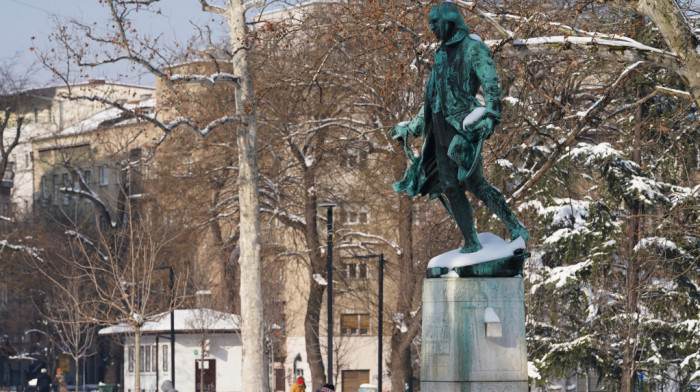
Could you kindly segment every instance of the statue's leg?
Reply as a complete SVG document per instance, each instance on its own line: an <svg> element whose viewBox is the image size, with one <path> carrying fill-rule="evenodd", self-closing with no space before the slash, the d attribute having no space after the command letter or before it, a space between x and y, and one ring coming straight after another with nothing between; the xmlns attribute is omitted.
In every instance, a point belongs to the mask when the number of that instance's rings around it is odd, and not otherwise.
<svg viewBox="0 0 700 392"><path fill-rule="evenodd" d="M482 249L477 237L474 225L473 214L473 209L465 194L466 189L457 182L457 177L458 167L448 158L445 147L437 146L436 156L439 174L443 192L449 202L452 211L452 215L464 238L465 243L461 250L461 253L472 253Z"/></svg>
<svg viewBox="0 0 700 392"><path fill-rule="evenodd" d="M482 200L493 213L506 224L510 232L511 241L521 236L526 242L529 238L529 234L525 228L520 224L510 208L501 192L486 182L480 162L474 173L467 179L466 183L467 189L475 195L478 199Z"/></svg>

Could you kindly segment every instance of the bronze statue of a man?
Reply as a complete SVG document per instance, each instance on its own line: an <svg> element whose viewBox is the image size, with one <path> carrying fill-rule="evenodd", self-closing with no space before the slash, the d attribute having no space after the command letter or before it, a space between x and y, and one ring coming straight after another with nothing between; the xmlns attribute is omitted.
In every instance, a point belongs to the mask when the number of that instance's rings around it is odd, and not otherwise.
<svg viewBox="0 0 700 392"><path fill-rule="evenodd" d="M489 138L501 119L500 89L495 64L486 45L476 35L470 35L457 6L450 2L443 2L433 7L430 12L430 28L441 43L436 52L432 70L426 89L423 106L417 116L407 123L398 125L391 130L391 138L403 140L405 146L407 134L424 138L421 157L417 158L410 154L413 162L407 169L403 179L393 184L393 188L399 193L404 191L411 195L430 195L431 199L439 197L456 222L464 238L465 243L461 253L473 253L483 248L477 238L473 220L473 210L465 194L467 189L485 203L510 229L511 240L521 237L525 240L529 239L529 233L517 220L500 192L485 181L481 161L481 143ZM480 86L483 90L485 106L481 105L475 98ZM441 194L445 195L450 205L444 201Z"/></svg>

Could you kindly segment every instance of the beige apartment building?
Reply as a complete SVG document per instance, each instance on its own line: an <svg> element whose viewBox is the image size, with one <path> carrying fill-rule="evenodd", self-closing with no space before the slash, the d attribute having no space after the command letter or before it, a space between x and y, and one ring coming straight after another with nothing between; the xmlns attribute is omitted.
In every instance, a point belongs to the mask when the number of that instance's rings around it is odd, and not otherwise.
<svg viewBox="0 0 700 392"><path fill-rule="evenodd" d="M38 157L34 148L35 140L44 140L40 143L45 146L48 140L78 123L106 109L106 105L100 102L81 99L70 99L68 95L77 96L100 96L119 102L149 99L154 93L154 89L146 87L107 82L103 80L95 80L77 84L25 90L9 96L0 97L5 105L9 105L13 110L5 135L6 141L14 135L19 117L23 117L19 143L10 155L10 164L3 183L4 200L0 195L0 201L5 212L23 215L31 212L36 202L40 202L40 196L43 190L40 185L42 171L35 166L35 161Z"/></svg>

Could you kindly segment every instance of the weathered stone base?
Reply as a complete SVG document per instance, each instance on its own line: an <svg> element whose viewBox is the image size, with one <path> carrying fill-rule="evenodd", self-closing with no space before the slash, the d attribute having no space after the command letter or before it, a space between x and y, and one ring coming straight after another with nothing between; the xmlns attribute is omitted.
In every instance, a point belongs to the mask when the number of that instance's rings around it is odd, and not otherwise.
<svg viewBox="0 0 700 392"><path fill-rule="evenodd" d="M528 391L528 387L527 382L421 382L421 392L524 392Z"/></svg>
<svg viewBox="0 0 700 392"><path fill-rule="evenodd" d="M449 278L425 279L423 291L423 325L421 355L421 391L470 392L527 392L527 357L525 335L524 291L522 277L506 278Z"/></svg>

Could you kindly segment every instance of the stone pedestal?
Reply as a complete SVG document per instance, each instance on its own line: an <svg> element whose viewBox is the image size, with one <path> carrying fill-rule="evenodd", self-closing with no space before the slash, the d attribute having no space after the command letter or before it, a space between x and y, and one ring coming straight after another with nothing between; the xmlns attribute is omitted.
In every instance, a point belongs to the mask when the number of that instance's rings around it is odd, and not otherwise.
<svg viewBox="0 0 700 392"><path fill-rule="evenodd" d="M425 280L423 291L423 323L421 361L421 392L527 392L527 355L525 334L524 290L522 277L504 278L438 278Z"/></svg>

